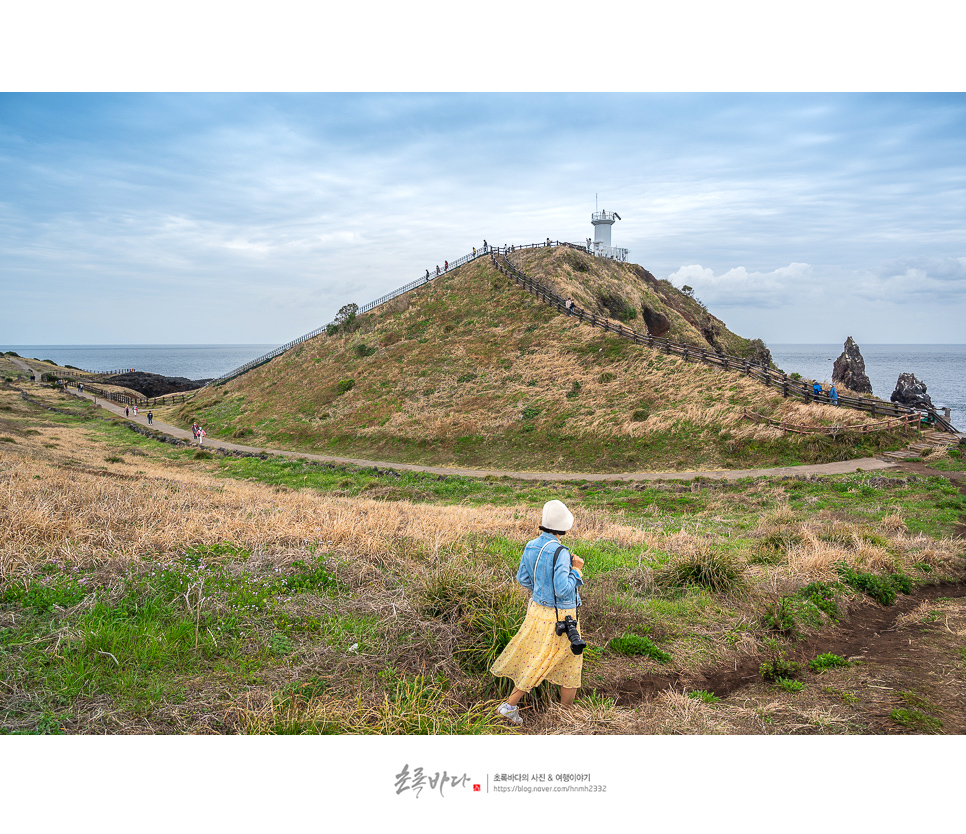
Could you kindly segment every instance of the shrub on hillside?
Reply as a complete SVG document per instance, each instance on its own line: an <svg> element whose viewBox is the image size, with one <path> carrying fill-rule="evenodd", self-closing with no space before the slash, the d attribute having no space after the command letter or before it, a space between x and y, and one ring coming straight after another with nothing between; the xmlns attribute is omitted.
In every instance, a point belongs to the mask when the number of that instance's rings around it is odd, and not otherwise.
<svg viewBox="0 0 966 834"><path fill-rule="evenodd" d="M684 554L675 557L655 574L656 581L663 587L674 587L701 586L714 592L727 593L743 585L744 568L738 560L729 554L715 550L706 544L700 543Z"/></svg>

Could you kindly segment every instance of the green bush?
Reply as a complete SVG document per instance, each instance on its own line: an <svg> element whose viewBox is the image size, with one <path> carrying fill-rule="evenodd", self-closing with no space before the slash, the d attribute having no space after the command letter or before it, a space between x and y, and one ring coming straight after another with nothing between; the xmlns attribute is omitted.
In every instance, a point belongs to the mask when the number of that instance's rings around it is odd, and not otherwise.
<svg viewBox="0 0 966 834"><path fill-rule="evenodd" d="M809 662L809 667L813 672L820 673L833 668L847 667L851 665L849 661L833 653L822 653Z"/></svg>
<svg viewBox="0 0 966 834"><path fill-rule="evenodd" d="M347 378L339 381L337 385L337 395L342 395L348 392L355 386L355 379Z"/></svg>
<svg viewBox="0 0 966 834"><path fill-rule="evenodd" d="M720 702L722 699L710 691L702 690L693 690L688 693L689 697L711 704Z"/></svg>
<svg viewBox="0 0 966 834"><path fill-rule="evenodd" d="M619 637L613 638L607 646L620 654L627 656L648 656L661 663L668 663L672 658L671 654L658 647L649 637L632 634L625 634Z"/></svg>
<svg viewBox="0 0 966 834"><path fill-rule="evenodd" d="M363 358L371 356L376 352L376 348L368 346L364 343L359 343L354 347L354 351L358 357Z"/></svg>
<svg viewBox="0 0 966 834"><path fill-rule="evenodd" d="M837 585L815 581L806 585L798 591L798 595L807 600L833 620L837 621L840 617L840 611L835 599Z"/></svg>
<svg viewBox="0 0 966 834"><path fill-rule="evenodd" d="M800 664L786 660L782 657L762 663L759 668L759 674L765 681L774 683L780 679L784 679L788 680L797 679L802 670Z"/></svg>
<svg viewBox="0 0 966 834"><path fill-rule="evenodd" d="M893 604L899 592L907 594L912 592L912 582L901 573L894 573L888 577L856 570L852 568L843 561L836 564L836 569L841 579L846 585L871 597L884 606L889 606Z"/></svg>
<svg viewBox="0 0 966 834"><path fill-rule="evenodd" d="M805 688L805 684L802 682L797 680L780 677L774 681L776 686L788 692L793 693L800 692Z"/></svg>

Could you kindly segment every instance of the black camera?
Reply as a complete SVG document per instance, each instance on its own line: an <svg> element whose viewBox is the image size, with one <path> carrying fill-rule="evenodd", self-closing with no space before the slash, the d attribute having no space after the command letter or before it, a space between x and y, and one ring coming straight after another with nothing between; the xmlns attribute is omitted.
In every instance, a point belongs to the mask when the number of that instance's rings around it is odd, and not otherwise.
<svg viewBox="0 0 966 834"><path fill-rule="evenodd" d="M572 616L566 615L563 621L557 621L555 625L555 632L558 637L566 632L571 645L571 651L576 655L581 655L587 644L581 637L578 631L577 623Z"/></svg>

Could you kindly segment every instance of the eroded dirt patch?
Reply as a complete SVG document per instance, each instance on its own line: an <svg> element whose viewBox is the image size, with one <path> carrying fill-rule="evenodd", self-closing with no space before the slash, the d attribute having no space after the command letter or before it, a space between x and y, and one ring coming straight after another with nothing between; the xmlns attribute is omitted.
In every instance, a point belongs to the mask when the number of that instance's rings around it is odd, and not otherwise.
<svg viewBox="0 0 966 834"><path fill-rule="evenodd" d="M802 690L791 693L761 679L758 667L772 656L744 655L691 676L651 674L625 679L605 692L621 706L635 708L671 692L709 691L722 701L704 708L716 720L715 731L736 733L853 733L876 734L921 733L960 734L966 732L966 582L925 587L887 607L863 599L854 604L847 619L828 632L785 646L784 659L800 664ZM850 666L819 673L808 670L809 661L828 652L850 661Z"/></svg>

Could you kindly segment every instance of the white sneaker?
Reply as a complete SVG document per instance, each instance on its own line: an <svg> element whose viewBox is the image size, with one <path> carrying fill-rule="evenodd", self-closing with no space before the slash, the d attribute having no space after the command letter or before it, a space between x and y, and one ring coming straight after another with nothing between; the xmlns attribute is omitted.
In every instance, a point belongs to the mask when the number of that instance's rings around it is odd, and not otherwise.
<svg viewBox="0 0 966 834"><path fill-rule="evenodd" d="M518 707L509 705L508 703L504 702L498 709L498 713L509 720L516 725L520 726L524 723Z"/></svg>

